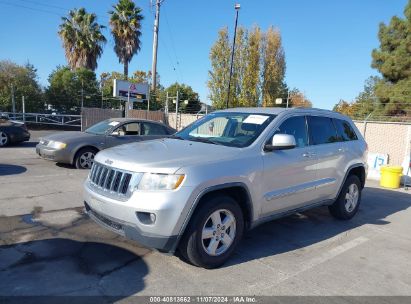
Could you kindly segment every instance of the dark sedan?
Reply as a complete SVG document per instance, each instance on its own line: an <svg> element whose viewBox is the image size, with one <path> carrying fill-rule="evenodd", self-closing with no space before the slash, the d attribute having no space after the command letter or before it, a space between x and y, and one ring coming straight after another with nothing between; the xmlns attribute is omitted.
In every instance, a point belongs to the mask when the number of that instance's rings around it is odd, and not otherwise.
<svg viewBox="0 0 411 304"><path fill-rule="evenodd" d="M41 138L39 143L36 147L36 151L42 158L54 161L60 163L70 164L80 169L86 169L91 167L95 154L99 151L111 147L128 143L166 137L174 133L175 130L162 123L148 120L120 118L114 118L102 121L92 126L83 132L77 131L68 131L54 134Z"/></svg>
<svg viewBox="0 0 411 304"><path fill-rule="evenodd" d="M25 124L21 122L11 120L6 116L0 114L0 147L4 147L10 144L23 142L30 140L30 135Z"/></svg>

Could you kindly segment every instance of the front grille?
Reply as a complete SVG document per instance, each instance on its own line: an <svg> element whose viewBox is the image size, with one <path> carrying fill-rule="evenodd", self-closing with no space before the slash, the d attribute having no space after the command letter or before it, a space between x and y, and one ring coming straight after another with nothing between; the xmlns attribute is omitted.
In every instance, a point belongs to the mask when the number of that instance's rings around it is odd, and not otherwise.
<svg viewBox="0 0 411 304"><path fill-rule="evenodd" d="M131 173L118 169L108 167L96 162L94 162L91 170L89 175L89 179L92 185L102 190L111 193L109 194L125 195L128 193L129 185L132 177Z"/></svg>

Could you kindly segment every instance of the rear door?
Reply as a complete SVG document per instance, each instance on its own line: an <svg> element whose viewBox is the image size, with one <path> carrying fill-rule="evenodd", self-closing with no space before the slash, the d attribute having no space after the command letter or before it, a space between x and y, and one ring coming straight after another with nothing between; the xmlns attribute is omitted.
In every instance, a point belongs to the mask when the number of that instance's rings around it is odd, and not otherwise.
<svg viewBox="0 0 411 304"><path fill-rule="evenodd" d="M163 138L169 135L169 131L163 126L159 124L150 122L141 122L141 137L142 135L144 140L154 139Z"/></svg>
<svg viewBox="0 0 411 304"><path fill-rule="evenodd" d="M341 172L345 170L344 161L344 148L333 122L331 118L323 116L308 116L308 127L310 138L310 142L316 162L316 169L317 174L316 179L316 186L318 198L320 200L330 199L334 197L338 190L341 183Z"/></svg>
<svg viewBox="0 0 411 304"><path fill-rule="evenodd" d="M263 186L263 197L262 212L263 216L296 208L308 203L316 199L315 188L314 183L316 175L315 169L316 161L313 157L311 148L308 144L307 124L305 116L299 116L287 117L272 134L286 134L293 135L296 141L297 146L293 149L272 151L263 153L264 171Z"/></svg>

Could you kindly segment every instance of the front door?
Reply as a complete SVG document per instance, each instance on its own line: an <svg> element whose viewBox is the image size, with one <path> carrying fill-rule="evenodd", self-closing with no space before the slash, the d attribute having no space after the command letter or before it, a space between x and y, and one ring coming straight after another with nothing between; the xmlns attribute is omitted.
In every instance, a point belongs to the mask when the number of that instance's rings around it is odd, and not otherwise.
<svg viewBox="0 0 411 304"><path fill-rule="evenodd" d="M293 116L282 122L274 134L286 134L293 135L296 141L296 147L288 150L278 150L270 152L265 152L263 155L264 169L263 188L264 198L263 196L262 212L263 216L296 208L315 200L315 178L316 174L315 167L315 161L311 148L308 144L307 125L305 116Z"/></svg>
<svg viewBox="0 0 411 304"><path fill-rule="evenodd" d="M141 133L140 123L138 122L129 122L131 123L126 123L121 125L114 130L113 130L112 134L108 135L106 139L106 148L107 148L128 143L135 142L142 140Z"/></svg>

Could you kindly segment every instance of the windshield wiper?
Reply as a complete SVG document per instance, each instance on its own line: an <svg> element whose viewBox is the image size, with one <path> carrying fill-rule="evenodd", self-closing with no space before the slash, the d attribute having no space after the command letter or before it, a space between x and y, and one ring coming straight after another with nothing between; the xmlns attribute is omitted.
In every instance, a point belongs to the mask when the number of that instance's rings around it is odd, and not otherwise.
<svg viewBox="0 0 411 304"><path fill-rule="evenodd" d="M182 137L177 135L170 135L168 138L176 139L181 140L186 140Z"/></svg>
<svg viewBox="0 0 411 304"><path fill-rule="evenodd" d="M221 143L214 141L208 138L202 137L193 137L189 138L189 140L194 141L200 142L213 144L218 145L222 145Z"/></svg>

